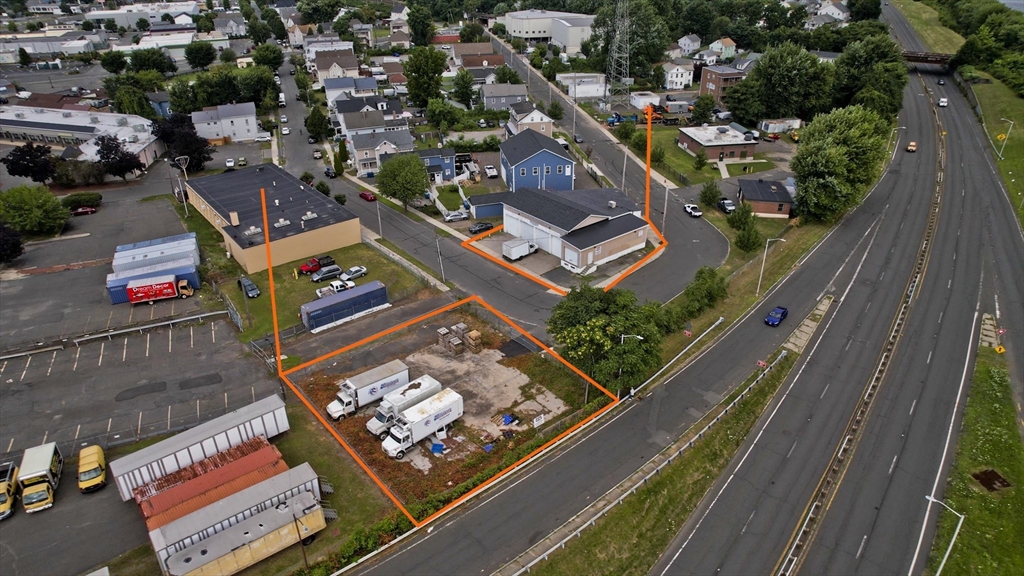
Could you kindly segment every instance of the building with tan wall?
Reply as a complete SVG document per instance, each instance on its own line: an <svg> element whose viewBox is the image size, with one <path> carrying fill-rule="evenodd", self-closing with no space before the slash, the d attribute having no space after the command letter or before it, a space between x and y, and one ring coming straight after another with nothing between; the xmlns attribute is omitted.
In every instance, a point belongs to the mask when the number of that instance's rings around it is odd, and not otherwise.
<svg viewBox="0 0 1024 576"><path fill-rule="evenodd" d="M300 260L361 242L360 221L352 212L323 195L274 164L264 164L187 181L189 203L222 234L227 252L249 273L267 270L267 265L260 188L266 191L271 256L276 266Z"/></svg>
<svg viewBox="0 0 1024 576"><path fill-rule="evenodd" d="M706 126L680 128L677 142L678 146L692 155L696 155L700 149L704 149L710 162L732 159L744 159L753 157L757 142L753 140L752 135L745 134L727 126Z"/></svg>
<svg viewBox="0 0 1024 576"><path fill-rule="evenodd" d="M790 218L794 199L792 192L782 182L774 181L767 181L762 179L752 180L740 179L738 183L739 187L739 200L750 204L754 214L760 217L771 218Z"/></svg>

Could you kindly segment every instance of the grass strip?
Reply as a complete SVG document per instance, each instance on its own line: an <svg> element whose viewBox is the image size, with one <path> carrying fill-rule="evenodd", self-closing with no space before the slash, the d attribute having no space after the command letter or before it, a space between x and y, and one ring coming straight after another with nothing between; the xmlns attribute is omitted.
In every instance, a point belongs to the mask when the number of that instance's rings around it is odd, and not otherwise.
<svg viewBox="0 0 1024 576"><path fill-rule="evenodd" d="M440 275L436 272L402 249L390 241L384 238L378 238L376 241L402 257L407 261L439 281L441 281Z"/></svg>
<svg viewBox="0 0 1024 576"><path fill-rule="evenodd" d="M947 574L1024 574L1024 556L1021 552L1021 544L1024 540L1024 446L1017 426L1013 395L1005 359L989 347L981 347L978 352L975 369L965 409L955 457L944 494L945 503L966 517L943 572ZM939 522L926 573L934 574L949 545L959 519L938 504ZM971 475L991 469L1009 481L1010 487L989 491Z"/></svg>
<svg viewBox="0 0 1024 576"><path fill-rule="evenodd" d="M986 73L976 70L975 74L992 82L971 85L981 106L985 125L997 151L1002 151L1003 159L995 158L1001 177L1019 221L1024 227L1024 176L1024 137L1024 103L1009 87ZM1003 119L1014 121L1013 131L1008 131L1010 124ZM1000 135L1005 139L999 141Z"/></svg>
<svg viewBox="0 0 1024 576"><path fill-rule="evenodd" d="M697 442L647 483L604 516L591 528L572 540L562 549L550 555L547 561L534 566L530 574L549 575L646 575L676 535L678 530L731 460L796 362L797 354L788 353L772 372ZM692 427L687 434L691 436L698 431L757 377L756 372L733 392L717 409Z"/></svg>
<svg viewBox="0 0 1024 576"><path fill-rule="evenodd" d="M966 40L956 32L942 25L939 13L923 2L915 0L892 0L893 3L907 19L918 35L929 49L934 52L950 54L956 53Z"/></svg>

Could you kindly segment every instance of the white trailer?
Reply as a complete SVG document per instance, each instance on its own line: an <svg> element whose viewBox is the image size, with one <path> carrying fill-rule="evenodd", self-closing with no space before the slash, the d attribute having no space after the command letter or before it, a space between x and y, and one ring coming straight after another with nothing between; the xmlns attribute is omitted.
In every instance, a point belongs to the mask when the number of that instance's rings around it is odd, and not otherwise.
<svg viewBox="0 0 1024 576"><path fill-rule="evenodd" d="M400 460L416 444L427 437L445 430L455 421L463 415L463 398L452 389L445 389L423 402L403 412L389 432L388 437L382 442L382 449L391 457Z"/></svg>
<svg viewBox="0 0 1024 576"><path fill-rule="evenodd" d="M776 119L762 120L757 126L760 132L767 134L778 134L787 133L801 128L802 122L799 118L791 118L789 119Z"/></svg>
<svg viewBox="0 0 1024 576"><path fill-rule="evenodd" d="M394 360L380 366L347 379L340 383L336 399L327 406L326 411L335 420L354 413L360 408L368 405L381 399L385 394L409 383L409 369L401 360Z"/></svg>
<svg viewBox="0 0 1024 576"><path fill-rule="evenodd" d="M114 478L123 501L132 500L134 489L190 465L258 436L264 436L269 439L290 429L283 399L276 395L272 395L176 435L158 443L113 461L108 464L109 474Z"/></svg>
<svg viewBox="0 0 1024 576"><path fill-rule="evenodd" d="M429 375L425 375L404 386L385 395L375 413L374 417L367 421L366 426L370 433L377 437L382 441L386 439L389 430L394 424L396 419L406 410L439 393L442 389L441 383Z"/></svg>
<svg viewBox="0 0 1024 576"><path fill-rule="evenodd" d="M524 239L515 239L503 242L502 247L502 253L504 258L510 261L517 261L528 255L538 251L538 246L532 242Z"/></svg>

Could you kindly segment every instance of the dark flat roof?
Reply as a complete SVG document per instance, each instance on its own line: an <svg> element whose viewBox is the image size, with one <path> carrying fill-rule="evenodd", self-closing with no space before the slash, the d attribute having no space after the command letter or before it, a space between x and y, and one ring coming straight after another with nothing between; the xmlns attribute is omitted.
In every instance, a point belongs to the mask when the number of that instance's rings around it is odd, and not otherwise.
<svg viewBox="0 0 1024 576"><path fill-rule="evenodd" d="M238 212L239 226L235 227L229 224L222 229L242 247L264 244L264 233L247 236L243 233L252 226L263 228L260 188L265 188L268 213L269 235L272 241L300 234L305 231L321 228L357 218L353 213L299 180L275 164L263 164L245 168L226 171L220 174L188 180L188 186L213 208L225 220L230 222L230 212ZM279 228L273 225L283 218L291 223ZM302 217L309 212L315 213L317 217L303 221Z"/></svg>
<svg viewBox="0 0 1024 576"><path fill-rule="evenodd" d="M741 179L737 181L744 200L759 201L773 203L793 204L793 200L784 184L776 181L750 180Z"/></svg>
<svg viewBox="0 0 1024 576"><path fill-rule="evenodd" d="M562 236L563 240L578 249L583 250L647 226L647 222L630 213L619 217L597 223L574 231Z"/></svg>

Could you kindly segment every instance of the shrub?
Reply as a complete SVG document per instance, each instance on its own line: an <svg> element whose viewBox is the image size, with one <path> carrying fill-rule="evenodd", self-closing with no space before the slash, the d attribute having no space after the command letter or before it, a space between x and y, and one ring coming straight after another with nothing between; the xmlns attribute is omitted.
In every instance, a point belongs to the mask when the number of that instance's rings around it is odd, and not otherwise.
<svg viewBox="0 0 1024 576"><path fill-rule="evenodd" d="M326 196L330 196L330 187L327 183L323 181L318 181L315 187L317 191Z"/></svg>
<svg viewBox="0 0 1024 576"><path fill-rule="evenodd" d="M756 217L753 213L751 204L741 201L734 212L727 217L727 222L730 227L737 231L741 231L752 228L756 225Z"/></svg>
<svg viewBox="0 0 1024 576"><path fill-rule="evenodd" d="M749 226L738 233L735 240L736 247L746 253L750 253L758 249L762 242L762 238L755 226Z"/></svg>
<svg viewBox="0 0 1024 576"><path fill-rule="evenodd" d="M98 208L102 201L102 194L94 192L82 192L69 195L60 200L62 205L70 210L74 210L81 207L85 207Z"/></svg>
<svg viewBox="0 0 1024 576"><path fill-rule="evenodd" d="M299 179L309 185L313 185L312 184L315 178L314 174L308 171L304 171Z"/></svg>
<svg viewBox="0 0 1024 576"><path fill-rule="evenodd" d="M339 205L345 205L347 201L347 196L344 194L335 194L334 193L333 198Z"/></svg>
<svg viewBox="0 0 1024 576"><path fill-rule="evenodd" d="M712 181L704 184L700 193L700 203L709 208L715 206L721 196L721 192L716 183Z"/></svg>

